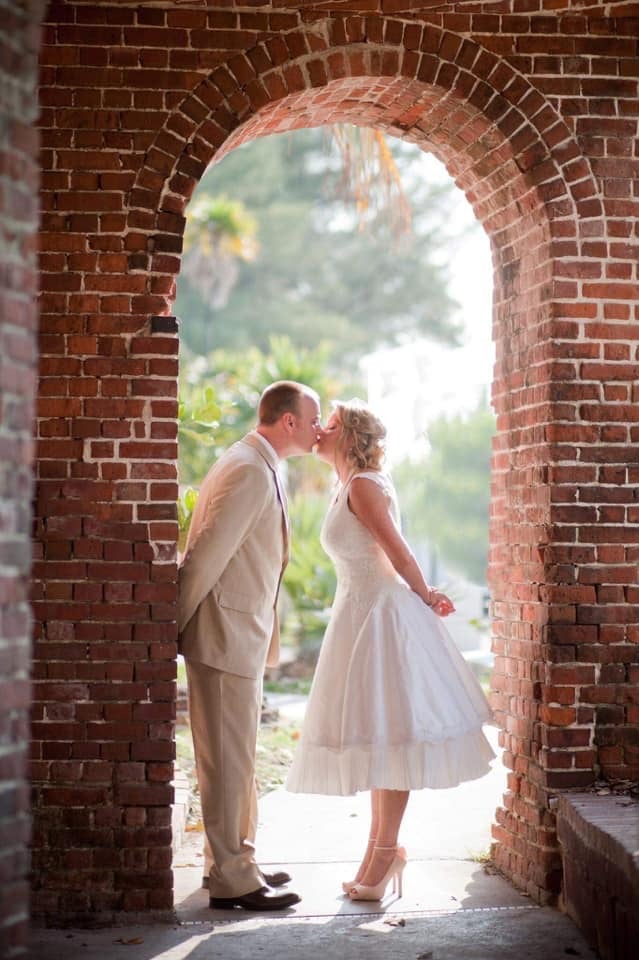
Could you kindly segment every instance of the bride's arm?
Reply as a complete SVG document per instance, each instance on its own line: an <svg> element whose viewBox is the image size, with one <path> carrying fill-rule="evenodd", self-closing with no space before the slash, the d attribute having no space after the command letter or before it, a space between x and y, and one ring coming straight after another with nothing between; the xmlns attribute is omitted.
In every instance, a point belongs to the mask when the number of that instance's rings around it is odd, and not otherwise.
<svg viewBox="0 0 639 960"><path fill-rule="evenodd" d="M446 595L428 586L421 570L409 546L398 529L390 512L388 499L381 487L375 481L355 477L351 483L348 500L351 511L368 530L387 555L395 570L418 596L440 616L446 616L454 611L454 605Z"/></svg>

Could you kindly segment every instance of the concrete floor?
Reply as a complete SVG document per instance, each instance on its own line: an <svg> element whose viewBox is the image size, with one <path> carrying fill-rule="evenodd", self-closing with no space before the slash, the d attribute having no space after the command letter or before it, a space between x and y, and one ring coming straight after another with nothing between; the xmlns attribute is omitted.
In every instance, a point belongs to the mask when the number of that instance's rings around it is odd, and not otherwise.
<svg viewBox="0 0 639 960"><path fill-rule="evenodd" d="M592 960L596 957L571 921L555 909L538 907L480 861L490 844L490 823L506 781L503 766L496 760L491 773L479 781L446 791L423 791L412 794L401 835L410 859L404 875L404 892L401 900L390 895L380 903L353 903L342 895L340 883L353 875L367 835L368 796L348 798L307 797L277 790L261 800L257 845L259 861L266 868L284 866L294 875L291 887L303 896L300 904L278 915L249 914L242 910L210 911L207 893L200 888L202 872L201 837L191 832L175 861L175 924L132 925L95 931L34 929L32 939L32 960L213 960L244 960L253 956L291 960L476 960L563 960L570 955ZM486 728L491 741L496 745L496 730Z"/></svg>

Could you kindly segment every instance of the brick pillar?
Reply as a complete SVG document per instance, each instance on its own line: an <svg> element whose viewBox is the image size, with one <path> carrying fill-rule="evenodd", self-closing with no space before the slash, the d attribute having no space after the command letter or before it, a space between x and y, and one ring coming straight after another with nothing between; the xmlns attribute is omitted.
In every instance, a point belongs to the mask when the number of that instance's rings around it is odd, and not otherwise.
<svg viewBox="0 0 639 960"><path fill-rule="evenodd" d="M0 13L5 34L0 47L0 244L2 260L0 264L0 841L0 957L19 957L25 952L29 903L27 879L30 826L28 787L24 776L28 741L29 678L31 618L28 600L28 580L31 563L30 543L34 404L36 381L36 291L35 234L37 227L37 135L30 125L35 118L34 100L42 3L13 1L1 4Z"/></svg>
<svg viewBox="0 0 639 960"><path fill-rule="evenodd" d="M32 764L35 828L33 867L33 914L50 922L109 923L121 912L148 911L160 919L172 917L171 816L174 739L176 655L174 608L176 597L177 322L171 316L57 314L57 295L43 295L35 564L35 644ZM136 291L148 282L146 276L125 273L107 279L124 292L118 297L140 310L156 301ZM81 278L71 273L71 285Z"/></svg>

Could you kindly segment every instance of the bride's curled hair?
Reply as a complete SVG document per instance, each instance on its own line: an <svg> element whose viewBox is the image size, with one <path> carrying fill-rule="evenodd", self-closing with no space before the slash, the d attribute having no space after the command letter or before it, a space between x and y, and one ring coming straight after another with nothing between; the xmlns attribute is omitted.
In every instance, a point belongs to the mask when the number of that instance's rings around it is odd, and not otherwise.
<svg viewBox="0 0 639 960"><path fill-rule="evenodd" d="M356 470L380 469L385 455L385 447L386 429L382 423L362 401L356 398L349 401L338 401L333 405L342 425L341 444L348 463Z"/></svg>

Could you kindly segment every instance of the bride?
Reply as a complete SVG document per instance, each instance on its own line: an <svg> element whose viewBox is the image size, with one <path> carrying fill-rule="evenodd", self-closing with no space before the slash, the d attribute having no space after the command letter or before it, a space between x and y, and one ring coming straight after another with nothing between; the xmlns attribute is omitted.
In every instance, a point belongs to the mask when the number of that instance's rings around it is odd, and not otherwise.
<svg viewBox="0 0 639 960"><path fill-rule="evenodd" d="M455 610L450 598L428 584L399 528L399 513L392 481L382 469L386 431L379 419L360 401L338 402L316 445L317 456L335 468L338 480L337 491L324 520L320 540L336 567L337 591L313 681L301 737L286 784L288 791L346 796L368 789L371 793L371 818L368 843L355 877L341 885L351 900L379 900L391 881L400 894L406 852L397 841L410 790L425 788L447 788L485 775L494 754L482 731L482 723L490 718L490 710L480 687L440 620Z"/></svg>

